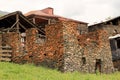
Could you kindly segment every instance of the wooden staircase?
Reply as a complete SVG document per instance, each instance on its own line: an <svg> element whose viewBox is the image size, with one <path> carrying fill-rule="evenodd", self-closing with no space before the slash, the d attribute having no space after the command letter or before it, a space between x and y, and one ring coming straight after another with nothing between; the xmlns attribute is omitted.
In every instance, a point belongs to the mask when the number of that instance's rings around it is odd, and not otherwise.
<svg viewBox="0 0 120 80"><path fill-rule="evenodd" d="M0 61L6 62L10 62L11 61L12 53L12 48L9 46L1 46L0 49Z"/></svg>

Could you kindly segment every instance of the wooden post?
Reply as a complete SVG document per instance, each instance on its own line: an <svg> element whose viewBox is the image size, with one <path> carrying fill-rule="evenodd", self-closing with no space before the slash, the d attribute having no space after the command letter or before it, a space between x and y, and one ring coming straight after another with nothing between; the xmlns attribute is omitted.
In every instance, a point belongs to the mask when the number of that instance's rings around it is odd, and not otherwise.
<svg viewBox="0 0 120 80"><path fill-rule="evenodd" d="M112 21L111 23L110 21L110 25L113 25Z"/></svg>
<svg viewBox="0 0 120 80"><path fill-rule="evenodd" d="M16 21L18 21L16 25L17 31L18 34L19 32L19 20L18 22L19 18L19 14L17 12L16 17Z"/></svg>
<svg viewBox="0 0 120 80"><path fill-rule="evenodd" d="M20 52L20 43L21 45L20 38L21 40L20 35L20 33L19 28L20 30L19 25L19 14L17 12L16 17L16 21L18 21L16 24L16 30L17 28L16 32L18 33L19 39L17 45L17 51L15 52Z"/></svg>
<svg viewBox="0 0 120 80"><path fill-rule="evenodd" d="M36 24L36 21L34 17L33 19L33 23Z"/></svg>
<svg viewBox="0 0 120 80"><path fill-rule="evenodd" d="M50 26L50 23L51 19L48 19L48 23Z"/></svg>

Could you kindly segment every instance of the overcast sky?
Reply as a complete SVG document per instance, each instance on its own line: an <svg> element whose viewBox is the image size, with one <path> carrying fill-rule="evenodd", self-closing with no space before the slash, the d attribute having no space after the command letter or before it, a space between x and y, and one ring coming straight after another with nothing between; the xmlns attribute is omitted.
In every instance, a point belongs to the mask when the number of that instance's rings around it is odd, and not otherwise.
<svg viewBox="0 0 120 80"><path fill-rule="evenodd" d="M24 13L28 12L32 10L39 10L43 9L47 7L50 7L54 8L54 12L55 14L70 18L82 21L87 22L91 24L93 24L95 22L99 22L103 21L108 17L113 17L111 18L115 17L120 16L120 0L0 0L0 10L5 11L11 12L16 11L18 10L23 12Z"/></svg>

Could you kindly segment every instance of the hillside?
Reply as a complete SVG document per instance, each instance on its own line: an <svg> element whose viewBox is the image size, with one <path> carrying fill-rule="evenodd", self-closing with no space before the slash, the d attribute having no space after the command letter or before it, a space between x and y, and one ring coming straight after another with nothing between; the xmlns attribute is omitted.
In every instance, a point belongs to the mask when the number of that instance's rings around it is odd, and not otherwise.
<svg viewBox="0 0 120 80"><path fill-rule="evenodd" d="M2 11L0 9L0 16L4 16L2 15L8 14L8 12Z"/></svg>
<svg viewBox="0 0 120 80"><path fill-rule="evenodd" d="M120 74L120 72L117 72L113 74L106 74L108 75L104 74L82 74L77 72L71 73L63 73L59 72L56 70L49 69L41 67L37 67L33 65L28 64L24 65L20 65L11 63L0 62L0 80L120 80L119 78Z"/></svg>

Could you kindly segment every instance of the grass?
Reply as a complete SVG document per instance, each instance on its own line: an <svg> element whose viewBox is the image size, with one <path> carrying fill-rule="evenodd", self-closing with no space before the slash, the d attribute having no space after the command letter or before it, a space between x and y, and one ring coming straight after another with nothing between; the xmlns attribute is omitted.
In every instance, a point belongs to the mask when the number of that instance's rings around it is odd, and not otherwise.
<svg viewBox="0 0 120 80"><path fill-rule="evenodd" d="M120 72L117 72L113 74L96 74L98 75L94 74L83 74L78 72L68 73L62 73L56 70L49 69L42 67L37 67L31 64L20 65L18 64L10 63L0 62L0 80L120 80Z"/></svg>

